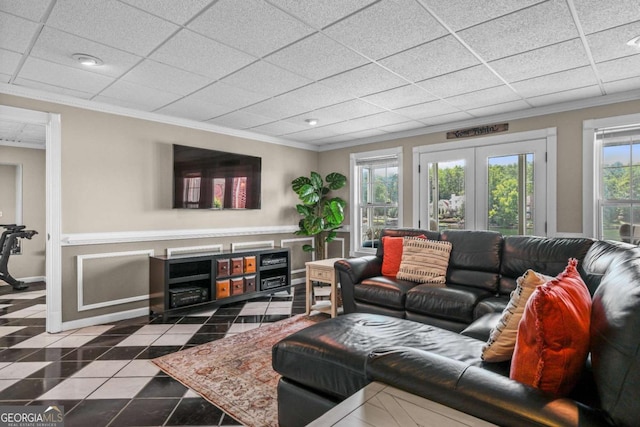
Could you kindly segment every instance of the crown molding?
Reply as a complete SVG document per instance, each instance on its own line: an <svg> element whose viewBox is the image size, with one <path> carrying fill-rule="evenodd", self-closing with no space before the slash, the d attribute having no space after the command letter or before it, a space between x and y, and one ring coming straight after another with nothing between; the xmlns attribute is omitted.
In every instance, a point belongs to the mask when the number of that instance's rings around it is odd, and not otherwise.
<svg viewBox="0 0 640 427"><path fill-rule="evenodd" d="M47 92L31 88L13 85L5 83L0 83L0 93L42 101L55 103L94 111L167 124L242 138L256 140L262 142L312 151L318 151L318 147L314 145L256 133L248 131L234 129L184 118L175 117L149 112L73 97L66 95Z"/></svg>

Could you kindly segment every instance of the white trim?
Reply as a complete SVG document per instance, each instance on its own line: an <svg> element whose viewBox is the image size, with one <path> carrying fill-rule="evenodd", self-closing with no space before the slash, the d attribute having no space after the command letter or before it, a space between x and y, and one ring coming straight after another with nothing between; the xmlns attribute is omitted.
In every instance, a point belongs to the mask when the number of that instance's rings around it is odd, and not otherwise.
<svg viewBox="0 0 640 427"><path fill-rule="evenodd" d="M77 246L101 244L116 243L129 243L155 241L176 240L210 238L243 236L252 235L285 234L292 233L298 230L298 226L292 226L286 225L284 226L246 227L207 229L163 230L120 232L78 233L63 234L62 238L62 246Z"/></svg>
<svg viewBox="0 0 640 427"><path fill-rule="evenodd" d="M606 127L614 127L640 123L640 114L628 114L630 115L615 116L603 118L587 120L583 121L583 224L583 235L589 237L598 237L598 217L597 213L598 209L597 196L598 170L600 161L599 156L599 150L595 150L595 129Z"/></svg>
<svg viewBox="0 0 640 427"><path fill-rule="evenodd" d="M215 244L213 245L194 246L186 247L166 248L166 256L170 259L174 254L195 253L201 252L214 253L222 253L224 246L221 244Z"/></svg>
<svg viewBox="0 0 640 427"><path fill-rule="evenodd" d="M70 321L62 323L60 331L64 331L97 325L102 324L108 324L127 319L144 316L148 316L150 312L148 308L138 308L140 309L135 309L102 315Z"/></svg>
<svg viewBox="0 0 640 427"><path fill-rule="evenodd" d="M275 246L275 241L271 240L269 241L261 241L243 242L231 243L231 252L237 252L248 251L258 249L273 249Z"/></svg>
<svg viewBox="0 0 640 427"><path fill-rule="evenodd" d="M149 298L148 294L91 304L84 304L84 283L83 279L84 267L84 261L91 259L98 259L133 256L146 255L147 257L154 256L154 250L139 250L137 251L117 252L81 255L77 255L77 307L79 312L84 311L101 308L133 302L145 300Z"/></svg>
<svg viewBox="0 0 640 427"><path fill-rule="evenodd" d="M281 239L280 242L280 246L284 248L286 243L295 242L299 242L306 241L311 242L312 246L315 240L311 237L301 237L303 238ZM303 267L299 269L291 270L291 274L306 273L306 266L303 265ZM313 255L312 253L312 257L313 259Z"/></svg>
<svg viewBox="0 0 640 427"><path fill-rule="evenodd" d="M325 242L325 254L328 254L329 244L335 242L340 241L341 243L341 257L344 258L345 258L345 239L336 237L332 242Z"/></svg>
<svg viewBox="0 0 640 427"><path fill-rule="evenodd" d="M23 97L100 112L156 122L205 131L242 138L312 151L317 151L317 147L314 145L282 138L269 136L249 131L234 129L208 123L182 118L163 115L158 113L148 112L133 109L69 96L55 93L50 93L30 88L0 83L0 93Z"/></svg>
<svg viewBox="0 0 640 427"><path fill-rule="evenodd" d="M0 146L5 146L19 148L36 149L45 150L46 148L45 144L21 142L9 141L1 140L0 142Z"/></svg>
<svg viewBox="0 0 640 427"><path fill-rule="evenodd" d="M27 277L17 278L17 280L22 282L29 283L42 282L46 282L46 277L44 276L30 276L32 277Z"/></svg>

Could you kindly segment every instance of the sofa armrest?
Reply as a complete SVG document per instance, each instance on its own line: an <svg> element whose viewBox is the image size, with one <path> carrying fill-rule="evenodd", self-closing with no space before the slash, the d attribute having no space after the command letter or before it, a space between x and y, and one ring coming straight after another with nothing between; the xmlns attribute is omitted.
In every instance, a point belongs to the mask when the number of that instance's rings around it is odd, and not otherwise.
<svg viewBox="0 0 640 427"><path fill-rule="evenodd" d="M366 374L371 381L379 381L502 426L611 426L612 424L604 413L567 398L554 397L539 390L490 371L432 353L407 347L397 347L389 349L380 349L371 353L366 363Z"/></svg>
<svg viewBox="0 0 640 427"><path fill-rule="evenodd" d="M362 257L346 259L337 261L334 266L338 274L342 293L344 314L355 312L354 286L359 283L364 279L381 275L382 265L382 258L372 255Z"/></svg>

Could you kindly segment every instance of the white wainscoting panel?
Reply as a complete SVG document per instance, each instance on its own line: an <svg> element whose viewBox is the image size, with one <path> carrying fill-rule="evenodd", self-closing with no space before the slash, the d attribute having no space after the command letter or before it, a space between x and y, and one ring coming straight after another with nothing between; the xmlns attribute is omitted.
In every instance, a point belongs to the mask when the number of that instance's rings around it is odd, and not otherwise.
<svg viewBox="0 0 640 427"><path fill-rule="evenodd" d="M166 248L166 256L170 258L174 255L187 254L195 254L203 252L210 253L222 253L224 246L221 244L213 244L215 245L192 246L188 247Z"/></svg>
<svg viewBox="0 0 640 427"><path fill-rule="evenodd" d="M231 252L238 252L254 250L261 249L273 249L275 246L275 242L272 240L268 241L261 241L243 242L231 243Z"/></svg>

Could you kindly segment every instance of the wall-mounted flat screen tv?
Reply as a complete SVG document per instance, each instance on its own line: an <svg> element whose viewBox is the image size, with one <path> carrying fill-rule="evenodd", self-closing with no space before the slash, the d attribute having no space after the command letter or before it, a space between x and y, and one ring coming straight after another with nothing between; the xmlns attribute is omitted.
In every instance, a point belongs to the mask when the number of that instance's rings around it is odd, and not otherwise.
<svg viewBox="0 0 640 427"><path fill-rule="evenodd" d="M173 145L173 164L174 190L173 207L183 209L261 209L261 158L239 154L179 145Z"/></svg>

